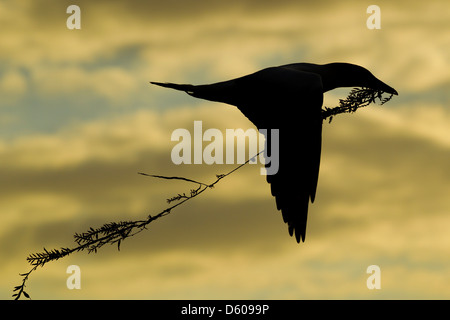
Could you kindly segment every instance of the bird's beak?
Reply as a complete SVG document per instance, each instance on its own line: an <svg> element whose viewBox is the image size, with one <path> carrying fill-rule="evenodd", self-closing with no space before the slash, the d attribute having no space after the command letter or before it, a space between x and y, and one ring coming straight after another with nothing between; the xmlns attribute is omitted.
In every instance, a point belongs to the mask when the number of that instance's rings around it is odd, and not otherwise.
<svg viewBox="0 0 450 320"><path fill-rule="evenodd" d="M398 93L395 89L380 81L379 82L376 89L378 89L384 92L389 93L394 95L398 95Z"/></svg>

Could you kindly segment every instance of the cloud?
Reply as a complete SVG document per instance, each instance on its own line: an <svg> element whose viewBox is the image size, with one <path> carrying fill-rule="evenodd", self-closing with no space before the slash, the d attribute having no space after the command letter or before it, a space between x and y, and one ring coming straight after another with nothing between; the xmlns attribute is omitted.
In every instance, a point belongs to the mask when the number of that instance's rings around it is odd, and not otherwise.
<svg viewBox="0 0 450 320"><path fill-rule="evenodd" d="M27 88L27 84L26 80L22 74L16 70L9 70L0 76L0 94L4 103L12 103L17 101L25 92Z"/></svg>
<svg viewBox="0 0 450 320"><path fill-rule="evenodd" d="M203 120L204 128L254 127L233 107L194 100L180 93L166 91L148 85L148 80L198 83L218 81L252 72L263 67L298 61L326 62L339 60L360 63L401 93L382 108L372 107L354 114L337 116L330 125L324 124L322 163L316 202L311 206L306 243L299 246L289 235L258 166L247 166L137 236L124 242L120 254L112 246L95 255L78 254L38 271L30 283L30 293L37 298L287 298L446 298L450 294L443 281L450 262L447 257L449 192L449 113L445 103L448 75L447 3L380 2L383 29L374 32L365 28L366 5L329 2L312 3L260 1L160 2L79 1L82 12L82 30L70 31L65 27L66 5L62 2L3 1L0 5L3 32L0 47L0 90L15 108L4 107L1 120L15 127L17 135L0 140L1 266L1 295L9 297L11 288L21 280L8 275L26 271L25 258L28 253L46 248L72 245L72 234L112 221L141 218L166 208L165 199L179 192L189 192L191 184L155 180L137 175L137 171L188 177L207 182L234 166L177 166L170 162L170 134L177 128L191 128L194 120ZM83 289L78 293L64 288L67 264L80 264L83 274ZM365 287L367 265L379 264L382 271L382 290L376 294ZM86 111L79 101L93 101Z"/></svg>
<svg viewBox="0 0 450 320"><path fill-rule="evenodd" d="M74 93L81 88L89 88L113 100L112 92L130 91L138 81L147 82L149 77L187 81L222 80L227 77L239 76L266 66L267 62L278 64L304 60L321 63L340 60L363 64L381 76L401 86L403 90L426 90L449 81L447 42L441 23L432 23L441 20L440 10L431 16L424 14L419 28L407 24L403 15L414 16L418 12L428 12L419 5L383 3L382 8L383 28L379 31L368 30L365 26L366 13L364 5L340 6L327 2L320 5L304 5L291 1L275 7L268 3L241 2L213 3L206 5L202 2L194 1L173 6L152 1L144 3L138 2L133 5L109 1L105 2L80 2L84 29L77 31L70 31L65 28L66 13L63 3L45 6L29 3L25 8L10 4L8 9L24 18L15 20L5 37L9 45L5 47L1 58L21 66L25 65L37 74L35 81L48 94L48 88L61 89L64 93L70 88ZM85 70L82 64L99 65L130 46L136 49L125 59L119 61L109 70ZM139 68L131 68L123 63L130 60L136 62ZM46 82L41 75L49 72ZM196 77L186 77L196 71ZM30 29L31 24L37 27Z"/></svg>
<svg viewBox="0 0 450 320"><path fill-rule="evenodd" d="M131 74L120 68L111 68L89 71L79 67L73 66L60 68L51 66L44 68L36 68L32 74L32 81L38 84L40 94L45 96L84 95L86 94L97 95L113 102L122 101L126 101L135 90L137 84L135 79L131 75Z"/></svg>
<svg viewBox="0 0 450 320"><path fill-rule="evenodd" d="M188 298L188 287L199 299L212 290L218 298L242 297L246 298L371 297L365 286L365 267L377 262L386 274L383 297L445 296L449 293L435 282L440 278L433 270L445 268L450 263L443 253L448 243L448 184L450 173L446 170L449 154L448 144L438 138L446 127L448 112L437 108L428 115L436 134L419 130L426 108L409 113L401 109L373 109L336 117L330 125L324 124L324 146L318 193L310 212L307 242L299 246L289 237L264 178L256 167L248 167L227 178L213 189L155 224L146 232L124 242L120 256L112 249L105 249L104 257L108 258L108 272L104 273L104 260L93 256L71 258L92 274L84 280L89 287L84 294L88 297L122 298L119 292L108 290L112 276L123 285L122 293L129 297L172 298ZM175 128L192 126L193 119L202 119L205 125L221 127L252 125L232 107L208 104L202 106L162 112L138 112L125 118L98 121L73 127L56 135L30 138L2 145L2 175L8 188L2 191L2 219L10 231L2 230L2 243L6 244L13 234L29 234L16 240L14 255L10 249L2 251L20 259L20 252L29 252L31 247L70 245L70 234L111 221L139 217L166 207L164 199L178 192L188 191L189 185L149 179L135 175L137 171L184 176L206 181L226 170L219 166L176 166L170 163L170 132ZM396 281L395 274L408 283L425 283L425 278L437 284L432 289L419 289ZM54 268L42 278L36 272L37 282L54 281ZM145 257L139 267L129 264L143 253ZM137 284L143 282L149 283L144 293ZM63 296L71 297L70 292L62 292ZM116 278L119 268L123 277ZM295 278L283 276L297 274Z"/></svg>

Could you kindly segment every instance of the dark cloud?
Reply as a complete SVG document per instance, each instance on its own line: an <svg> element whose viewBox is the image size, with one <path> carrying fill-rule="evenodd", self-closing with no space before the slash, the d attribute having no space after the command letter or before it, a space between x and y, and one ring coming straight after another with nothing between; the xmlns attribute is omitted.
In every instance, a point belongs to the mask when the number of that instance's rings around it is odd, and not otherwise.
<svg viewBox="0 0 450 320"><path fill-rule="evenodd" d="M294 8L306 11L323 9L332 4L332 1L307 1L285 0L281 1L241 0L232 0L228 1L214 0L205 1L201 0L192 0L180 1L176 0L160 1L155 0L149 1L132 0L134 1L108 0L93 1L85 0L79 0L76 4L81 8L83 20L87 27L101 24L102 17L116 18L118 26L122 23L121 19L131 20L136 23L143 22L147 25L151 25L153 21L158 23L165 22L177 24L182 21L195 21L200 18L222 17L226 18L225 14L229 13L238 14L242 19L260 13L267 13ZM66 9L71 3L60 1L47 0L38 2L30 1L25 8L28 16L40 27L44 27L65 22L68 16Z"/></svg>

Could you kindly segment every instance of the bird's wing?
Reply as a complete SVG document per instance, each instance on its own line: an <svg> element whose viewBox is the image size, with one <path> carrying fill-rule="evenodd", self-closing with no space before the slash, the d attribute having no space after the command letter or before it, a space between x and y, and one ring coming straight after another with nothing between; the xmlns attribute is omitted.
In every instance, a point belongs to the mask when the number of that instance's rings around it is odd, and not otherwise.
<svg viewBox="0 0 450 320"><path fill-rule="evenodd" d="M254 92L250 96L258 96L251 101L237 106L259 129L279 129L279 164L278 171L272 175L267 175L267 180L271 185L271 191L276 200L277 209L281 210L284 222L288 224L288 229L291 236L295 234L297 242L304 241L305 237L309 200L314 201L316 192L320 162L322 123L321 108L323 100L322 82L319 76L315 74L288 69L278 68L269 68L250 76L247 81L252 83L251 91L257 88L258 94ZM265 155L268 160L273 157L271 145L277 141L270 137L274 131L267 130ZM275 165L267 162L266 167Z"/></svg>

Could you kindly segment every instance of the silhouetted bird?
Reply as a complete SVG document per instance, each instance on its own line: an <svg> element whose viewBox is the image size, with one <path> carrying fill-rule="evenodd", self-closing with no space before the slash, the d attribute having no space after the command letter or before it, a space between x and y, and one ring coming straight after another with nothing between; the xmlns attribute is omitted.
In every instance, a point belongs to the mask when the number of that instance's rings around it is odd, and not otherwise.
<svg viewBox="0 0 450 320"><path fill-rule="evenodd" d="M295 233L296 241L305 240L306 225L309 201L314 202L317 185L321 152L322 119L321 110L324 92L340 87L365 87L397 95L394 89L376 78L371 72L361 66L345 63L333 63L322 65L306 63L297 63L267 68L249 75L227 81L204 85L196 85L150 82L157 85L183 91L194 97L234 105L259 129L279 129L279 170L275 175L267 175L267 180L271 185L271 191L276 200L277 209L281 210L284 222L288 224L288 229L291 236ZM265 155L270 156L270 144L267 140L271 135L267 133Z"/></svg>

